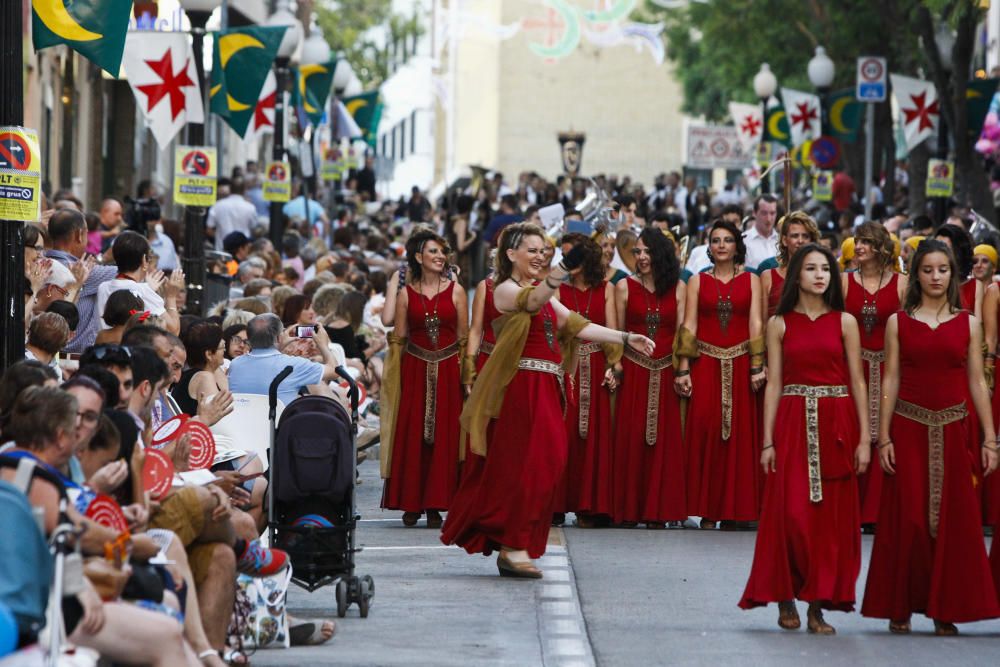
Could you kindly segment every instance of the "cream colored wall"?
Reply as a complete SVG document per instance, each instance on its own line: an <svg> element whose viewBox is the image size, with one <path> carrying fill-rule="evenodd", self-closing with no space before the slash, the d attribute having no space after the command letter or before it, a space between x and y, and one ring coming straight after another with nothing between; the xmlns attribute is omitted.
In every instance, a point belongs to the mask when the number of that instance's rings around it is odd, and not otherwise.
<svg viewBox="0 0 1000 667"><path fill-rule="evenodd" d="M501 44L477 31L467 30L457 49L453 108L456 115L453 127L453 158L447 166L448 170L474 164L492 167L500 161L500 136L497 131L502 121L500 101L502 93ZM463 10L479 14L491 22L499 22L501 18L501 2L497 0L470 0L458 4Z"/></svg>

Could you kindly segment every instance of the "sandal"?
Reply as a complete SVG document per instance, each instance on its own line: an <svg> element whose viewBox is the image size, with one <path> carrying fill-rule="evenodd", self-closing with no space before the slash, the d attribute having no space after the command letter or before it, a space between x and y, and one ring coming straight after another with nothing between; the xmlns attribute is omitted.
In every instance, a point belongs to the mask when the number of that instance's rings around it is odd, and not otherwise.
<svg viewBox="0 0 1000 667"><path fill-rule="evenodd" d="M809 607L807 614L807 628L810 634L827 635L836 635L836 629L825 621L822 610L818 604L812 603Z"/></svg>
<svg viewBox="0 0 1000 667"><path fill-rule="evenodd" d="M935 634L937 636L957 636L959 633L958 629L954 623L938 621L934 620Z"/></svg>
<svg viewBox="0 0 1000 667"><path fill-rule="evenodd" d="M779 615L778 622L779 627L786 630L798 630L801 626L801 621L794 601L778 602Z"/></svg>
<svg viewBox="0 0 1000 667"><path fill-rule="evenodd" d="M305 620L289 628L290 645L295 646L312 646L324 644L335 636L337 631L337 626L334 620ZM332 631L329 637L324 637L323 628L328 622L332 627Z"/></svg>
<svg viewBox="0 0 1000 667"><path fill-rule="evenodd" d="M894 634L910 634L911 630L911 624L909 619L898 621L890 619L889 626L889 631Z"/></svg>
<svg viewBox="0 0 1000 667"><path fill-rule="evenodd" d="M245 667L250 665L249 657L241 650L227 647L220 655L221 659L228 665L234 666Z"/></svg>
<svg viewBox="0 0 1000 667"><path fill-rule="evenodd" d="M421 512L404 512L402 518L402 522L406 527L410 527L415 526L421 515Z"/></svg>

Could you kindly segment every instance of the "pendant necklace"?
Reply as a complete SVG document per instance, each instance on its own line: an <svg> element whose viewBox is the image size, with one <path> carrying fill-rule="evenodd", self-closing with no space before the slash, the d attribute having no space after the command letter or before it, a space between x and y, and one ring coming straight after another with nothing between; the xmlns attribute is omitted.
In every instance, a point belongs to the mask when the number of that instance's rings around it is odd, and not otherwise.
<svg viewBox="0 0 1000 667"><path fill-rule="evenodd" d="M859 282L861 283L863 298L863 303L861 311L862 325L865 331L866 335L871 335L878 322L877 301L877 296L882 284L884 276L884 268L880 273L874 296L870 295L864 284L864 275L859 271ZM869 296L871 296L871 300L869 302Z"/></svg>
<svg viewBox="0 0 1000 667"><path fill-rule="evenodd" d="M660 312L660 302L658 296L654 294L653 301L657 309L653 310L650 300L650 291L645 286L644 277L640 276L640 283L643 289L646 308L646 313L647 337L651 339L655 339L661 319Z"/></svg>
<svg viewBox="0 0 1000 667"><path fill-rule="evenodd" d="M556 352L555 335L555 325L551 313L551 308L547 302L540 310L543 322L543 328L548 347L551 351ZM521 283L512 276L511 279L521 288Z"/></svg>
<svg viewBox="0 0 1000 667"><path fill-rule="evenodd" d="M439 338L441 321L438 315L438 310L441 280L439 276L438 281L437 291L432 299L433 303L433 311L428 314L427 301L428 301L423 292L423 288L424 284L422 279L418 286L422 305L424 312L424 322L433 348L437 349Z"/></svg>
<svg viewBox="0 0 1000 667"><path fill-rule="evenodd" d="M590 308L594 290L590 289L587 290L588 294L587 302L585 310L580 310L579 291L574 285L569 285L573 292L574 298L575 311L590 320Z"/></svg>
<svg viewBox="0 0 1000 667"><path fill-rule="evenodd" d="M730 320L733 314L733 306L731 297L734 286L730 286L728 293L723 295L721 291L721 283L716 274L714 266L711 273L716 284L717 294L717 301L716 308L722 334L726 334ZM736 281L736 274L735 270L730 282Z"/></svg>

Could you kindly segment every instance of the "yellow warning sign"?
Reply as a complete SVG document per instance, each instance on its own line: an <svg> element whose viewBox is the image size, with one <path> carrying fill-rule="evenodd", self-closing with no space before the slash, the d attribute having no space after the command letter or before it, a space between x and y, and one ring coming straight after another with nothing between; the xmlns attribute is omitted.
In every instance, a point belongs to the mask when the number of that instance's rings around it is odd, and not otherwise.
<svg viewBox="0 0 1000 667"><path fill-rule="evenodd" d="M332 148L326 151L321 170L321 178L325 182L340 180L342 176L342 165L343 161L340 149Z"/></svg>
<svg viewBox="0 0 1000 667"><path fill-rule="evenodd" d="M13 126L0 126L0 219L19 221L37 221L40 215L40 194L41 160L37 132L31 129Z"/></svg>
<svg viewBox="0 0 1000 667"><path fill-rule="evenodd" d="M813 197L818 201L831 201L833 194L833 171L819 170L814 173L813 178Z"/></svg>
<svg viewBox="0 0 1000 667"><path fill-rule="evenodd" d="M929 159L925 193L927 197L949 197L953 194L954 186L954 164L948 161L939 159Z"/></svg>
<svg viewBox="0 0 1000 667"><path fill-rule="evenodd" d="M217 196L217 179L216 175L217 155L215 148L207 147L178 146L175 153L174 201L178 204L207 207L215 204Z"/></svg>
<svg viewBox="0 0 1000 667"><path fill-rule="evenodd" d="M266 169L265 178L263 185L263 200L271 202L288 202L291 198L291 182L290 178L291 170L290 163L286 162L269 162Z"/></svg>

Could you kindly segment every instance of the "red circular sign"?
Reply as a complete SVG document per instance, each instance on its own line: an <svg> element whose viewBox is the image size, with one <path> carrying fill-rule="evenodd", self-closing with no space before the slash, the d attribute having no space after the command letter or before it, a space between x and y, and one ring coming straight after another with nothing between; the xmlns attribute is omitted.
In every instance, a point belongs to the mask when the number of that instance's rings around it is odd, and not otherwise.
<svg viewBox="0 0 1000 667"><path fill-rule="evenodd" d="M158 500L167 495L171 488L175 470L172 460L161 451L153 449L147 449L142 475L144 489L149 492L152 498Z"/></svg>
<svg viewBox="0 0 1000 667"><path fill-rule="evenodd" d="M883 75L883 67L881 61L876 58L868 58L862 62L859 69L862 77L868 82L878 81Z"/></svg>
<svg viewBox="0 0 1000 667"><path fill-rule="evenodd" d="M22 136L19 134L11 132L0 133L0 167L22 171L27 170L30 163L31 157L30 149Z"/></svg>
<svg viewBox="0 0 1000 667"><path fill-rule="evenodd" d="M102 525L112 529L120 533L125 532L128 528L127 521L119 505L114 499L102 494L98 494L88 506L84 516Z"/></svg>
<svg viewBox="0 0 1000 667"><path fill-rule="evenodd" d="M154 433L152 437L151 446L156 449L161 449L171 442L178 439L184 432L184 427L189 418L187 414L181 414L163 423Z"/></svg>
<svg viewBox="0 0 1000 667"><path fill-rule="evenodd" d="M812 141L810 149L810 156L813 162L822 169L829 169L835 167L840 160L841 154L838 142L834 139L828 136L824 136Z"/></svg>
<svg viewBox="0 0 1000 667"><path fill-rule="evenodd" d="M189 421L184 428L191 440L191 451L189 461L190 470L209 469L213 463L216 453L216 446L214 437L209 427L201 422Z"/></svg>
<svg viewBox="0 0 1000 667"><path fill-rule="evenodd" d="M201 176L207 175L211 167L211 163L207 155L203 151L193 150L186 154L182 161L182 167L183 173L192 175Z"/></svg>
<svg viewBox="0 0 1000 667"><path fill-rule="evenodd" d="M279 164L273 164L269 170L268 177L271 181L282 182L287 180L287 173L283 165Z"/></svg>

